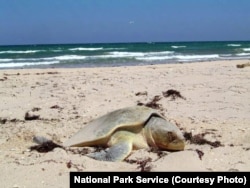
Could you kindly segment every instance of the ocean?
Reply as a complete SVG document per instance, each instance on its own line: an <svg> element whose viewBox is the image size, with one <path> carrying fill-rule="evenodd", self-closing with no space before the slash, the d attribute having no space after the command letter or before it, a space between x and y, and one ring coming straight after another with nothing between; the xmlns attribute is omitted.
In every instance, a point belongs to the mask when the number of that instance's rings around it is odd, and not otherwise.
<svg viewBox="0 0 250 188"><path fill-rule="evenodd" d="M91 67L129 66L138 65L159 64L176 63L203 62L205 61L224 60L250 59L250 41L228 41L224 42L176 42L126 43L111 43L89 44L73 44L27 45L22 45L0 46L0 69L39 68L68 68Z"/></svg>

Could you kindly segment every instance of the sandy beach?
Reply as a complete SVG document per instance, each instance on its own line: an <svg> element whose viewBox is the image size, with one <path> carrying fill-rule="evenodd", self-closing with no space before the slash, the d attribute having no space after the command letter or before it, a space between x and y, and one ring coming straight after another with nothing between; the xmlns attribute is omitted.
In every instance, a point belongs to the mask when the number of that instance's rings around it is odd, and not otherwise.
<svg viewBox="0 0 250 188"><path fill-rule="evenodd" d="M1 100L0 111L0 171L2 172L0 177L1 187L16 187L20 188L39 187L53 188L58 187L69 187L69 172L82 171L192 171L250 171L250 67L241 67L236 65L249 64L250 60L232 60L230 61L220 61L196 63L172 64L94 68L54 69L22 69L0 70L0 96ZM46 153L40 153L36 151L31 151L30 147L36 144L32 140L35 135L43 136L61 144L90 121L100 116L117 109L133 105L150 103L157 96L159 100L157 101L158 109L167 119L178 126L186 137L185 151L173 152L164 151L160 153L144 149L133 151L126 161L115 162L98 161L83 155L83 148L75 148L69 151L58 148ZM164 97L163 93L169 90L179 91L183 98ZM33 110L38 118L31 120L25 119L25 113Z"/></svg>

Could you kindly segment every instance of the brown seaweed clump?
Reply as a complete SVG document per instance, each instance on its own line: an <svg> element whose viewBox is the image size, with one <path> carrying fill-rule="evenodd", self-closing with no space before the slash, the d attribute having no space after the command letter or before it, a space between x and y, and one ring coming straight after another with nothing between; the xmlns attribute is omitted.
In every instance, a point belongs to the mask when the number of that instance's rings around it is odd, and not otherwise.
<svg viewBox="0 0 250 188"><path fill-rule="evenodd" d="M250 63L247 63L243 64L237 64L236 67L239 68L244 68L248 66L250 66Z"/></svg>
<svg viewBox="0 0 250 188"><path fill-rule="evenodd" d="M215 141L213 142L206 139L204 137L207 133L198 134L196 135L192 135L192 133L190 132L186 132L185 131L184 136L187 141L190 141L191 145L192 144L202 145L207 144L213 147L217 147L222 146L221 142L219 141Z"/></svg>
<svg viewBox="0 0 250 188"><path fill-rule="evenodd" d="M64 149L64 147L60 145L55 143L51 140L41 136L36 136L34 137L33 138L33 142L37 143L39 145L31 146L30 149L31 151L36 150L38 152L42 153L46 153L51 151L55 148L60 148Z"/></svg>
<svg viewBox="0 0 250 188"><path fill-rule="evenodd" d="M153 160L150 158L145 158L147 159L139 160L127 160L125 161L131 164L135 163L139 166L136 168L139 168L141 172L150 172L152 168L153 167L147 164Z"/></svg>
<svg viewBox="0 0 250 188"><path fill-rule="evenodd" d="M4 77L0 79L0 81L4 81L7 80L7 77Z"/></svg>
<svg viewBox="0 0 250 188"><path fill-rule="evenodd" d="M146 91L142 92L138 92L134 94L137 96L141 96L143 95L147 96L148 94L148 92Z"/></svg>
<svg viewBox="0 0 250 188"><path fill-rule="evenodd" d="M200 150L196 149L195 151L196 151L198 155L200 160L202 160L202 158L204 154L204 152Z"/></svg>
<svg viewBox="0 0 250 188"><path fill-rule="evenodd" d="M34 150L41 153L46 153L51 151L55 148L63 148L63 147L57 144L50 140L47 141L37 145L31 146L30 149L32 151Z"/></svg>
<svg viewBox="0 0 250 188"><path fill-rule="evenodd" d="M27 120L36 120L40 118L40 117L41 116L36 113L42 109L40 108L35 107L35 109L34 107L31 111L27 111L25 114L25 115L24 119Z"/></svg>
<svg viewBox="0 0 250 188"><path fill-rule="evenodd" d="M151 101L146 103L146 104L139 102L138 101L137 105L142 106L142 105L155 109L161 109L162 111L162 105L157 102L161 100L161 97L158 95L157 95L155 96L154 97Z"/></svg>
<svg viewBox="0 0 250 188"><path fill-rule="evenodd" d="M171 89L169 90L168 90L164 92L162 92L163 96L167 98L167 97L171 97L172 100L175 100L177 98L181 98L185 100L187 99L181 95L179 91Z"/></svg>

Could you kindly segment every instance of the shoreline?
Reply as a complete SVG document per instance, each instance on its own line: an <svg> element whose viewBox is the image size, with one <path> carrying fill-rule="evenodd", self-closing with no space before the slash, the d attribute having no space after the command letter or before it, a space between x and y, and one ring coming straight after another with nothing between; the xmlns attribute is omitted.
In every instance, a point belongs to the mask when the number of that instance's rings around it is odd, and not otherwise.
<svg viewBox="0 0 250 188"><path fill-rule="evenodd" d="M144 62L140 63L127 63L115 65L115 64L110 65L106 64L96 66L95 64L89 65L78 65L78 66L71 64L73 65L63 66L54 66L54 67L50 65L49 67L31 67L33 66L21 67L4 68L0 68L0 71L9 70L41 70L46 69L44 70L53 69L60 69L58 70L65 69L80 69L99 68L113 68L118 67L116 68L123 67L132 67L151 66L163 65L188 64L192 64L196 63L203 64L201 63L215 62L213 63L220 62L233 61L241 63L242 62L248 63L250 60L249 58L245 58L243 59L232 59L212 60L208 60L198 61L200 60L192 61L171 61L166 63L162 62L157 63L155 62L149 63Z"/></svg>
<svg viewBox="0 0 250 188"><path fill-rule="evenodd" d="M0 177L3 187L12 187L16 184L20 187L31 187L36 183L38 187L67 187L69 182L68 175L70 171L141 171L142 169L135 161L147 160L146 167L152 171L250 171L250 165L250 130L250 94L250 67L236 68L240 64L248 64L250 60L229 60L227 61L217 61L170 64L165 64L134 66L108 67L25 69L0 69L0 96L2 103L0 107L0 123L1 127L0 136L0 170L4 172ZM87 123L93 119L113 110L124 107L152 101L155 96L161 97L157 104L161 107L157 109L170 121L179 126L184 133L190 133L194 135L203 135L204 139L213 142L219 141L221 145L216 147L208 144L200 144L187 142L185 150L180 152L163 152L165 155L159 157L157 153L145 150L137 150L133 152L127 161L113 163L94 160L78 153L68 152L57 148L47 153L39 153L35 151L29 151L29 147L33 145L32 139L34 135L44 136L58 143L62 143ZM185 99L179 98L173 99L164 97L163 93L170 89L178 90ZM29 121L25 120L25 113L35 108L40 109L35 113L39 114L39 119ZM28 177L23 179L24 174Z"/></svg>

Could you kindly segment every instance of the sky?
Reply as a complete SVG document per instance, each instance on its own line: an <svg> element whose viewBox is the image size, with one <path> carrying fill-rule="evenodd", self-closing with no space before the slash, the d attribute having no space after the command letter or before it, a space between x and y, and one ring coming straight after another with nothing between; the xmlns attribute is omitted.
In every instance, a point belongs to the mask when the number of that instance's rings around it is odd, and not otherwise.
<svg viewBox="0 0 250 188"><path fill-rule="evenodd" d="M227 41L250 40L250 0L0 0L0 45L31 44L51 44L74 43L105 43L128 42L165 42L188 41Z"/></svg>

